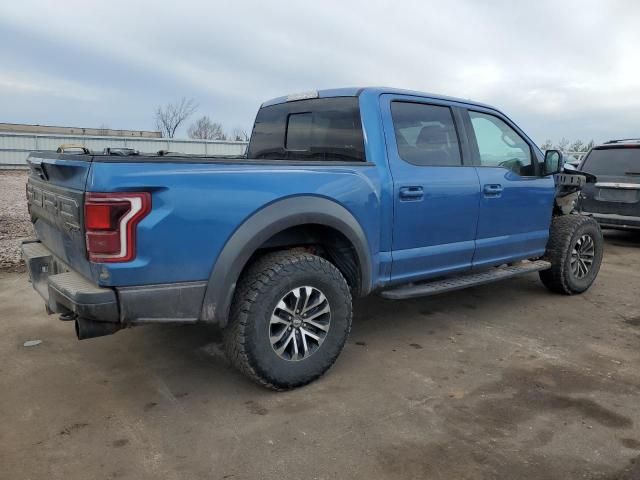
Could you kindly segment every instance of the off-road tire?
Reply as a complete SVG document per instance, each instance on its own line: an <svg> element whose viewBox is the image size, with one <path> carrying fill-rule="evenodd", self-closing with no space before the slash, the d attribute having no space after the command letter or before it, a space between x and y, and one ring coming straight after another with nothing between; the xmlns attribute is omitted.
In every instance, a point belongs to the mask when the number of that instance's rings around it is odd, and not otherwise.
<svg viewBox="0 0 640 480"><path fill-rule="evenodd" d="M602 260L604 244L602 233L598 224L593 218L583 215L574 214L554 217L551 225L550 234L545 253L545 257L552 265L550 269L539 272L540 280L550 291L567 295L583 293L592 285L598 273ZM583 278L578 278L572 270L571 265L572 253L577 243L584 235L590 236L594 244L594 252L593 261L589 270Z"/></svg>
<svg viewBox="0 0 640 480"><path fill-rule="evenodd" d="M352 300L349 286L340 271L330 262L318 256L300 251L282 251L264 255L249 266L238 282L230 312L229 323L224 332L225 352L231 363L244 374L261 385L274 390L284 390L302 386L320 377L332 366L343 347L350 331L352 318ZM293 289L302 286L309 286L319 289L325 296L331 308L330 327L323 342L313 354L299 361L289 361L277 355L269 338L272 312L282 297Z"/></svg>

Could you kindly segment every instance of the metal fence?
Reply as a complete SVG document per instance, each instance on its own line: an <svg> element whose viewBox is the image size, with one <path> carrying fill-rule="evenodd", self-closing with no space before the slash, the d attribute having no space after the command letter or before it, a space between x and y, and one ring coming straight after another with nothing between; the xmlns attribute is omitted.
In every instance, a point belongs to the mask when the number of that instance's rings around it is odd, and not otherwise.
<svg viewBox="0 0 640 480"><path fill-rule="evenodd" d="M62 144L80 144L93 151L100 152L105 148L132 148L141 152L154 153L160 150L189 154L212 155L241 155L245 153L247 142L175 139L157 138L119 137L72 135L27 134L8 132L0 132L0 168L26 168L26 158L31 151L55 151Z"/></svg>

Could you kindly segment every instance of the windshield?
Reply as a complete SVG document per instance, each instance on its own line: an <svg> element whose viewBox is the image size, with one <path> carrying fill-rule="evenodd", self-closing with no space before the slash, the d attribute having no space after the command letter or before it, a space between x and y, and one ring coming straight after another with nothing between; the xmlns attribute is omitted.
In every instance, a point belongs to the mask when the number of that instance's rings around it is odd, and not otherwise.
<svg viewBox="0 0 640 480"><path fill-rule="evenodd" d="M589 154L581 168L585 172L593 174L597 176L640 176L640 148L626 147L595 149Z"/></svg>

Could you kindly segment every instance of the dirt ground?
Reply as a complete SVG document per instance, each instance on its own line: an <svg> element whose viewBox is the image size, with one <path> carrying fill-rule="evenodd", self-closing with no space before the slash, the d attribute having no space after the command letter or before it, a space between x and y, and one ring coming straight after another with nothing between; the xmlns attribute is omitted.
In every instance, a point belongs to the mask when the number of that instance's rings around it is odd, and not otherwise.
<svg viewBox="0 0 640 480"><path fill-rule="evenodd" d="M583 296L563 297L547 293L535 275L436 297L395 303L375 297L358 302L352 335L340 359L327 375L309 387L278 394L259 388L229 368L221 355L218 332L206 327L150 326L127 330L112 336L77 342L71 324L45 315L42 302L21 273L0 273L0 477L10 479L272 479L293 478L326 479L358 478L445 479L640 479L640 235L609 233L604 266L594 287ZM37 347L22 346L27 340L43 340Z"/></svg>

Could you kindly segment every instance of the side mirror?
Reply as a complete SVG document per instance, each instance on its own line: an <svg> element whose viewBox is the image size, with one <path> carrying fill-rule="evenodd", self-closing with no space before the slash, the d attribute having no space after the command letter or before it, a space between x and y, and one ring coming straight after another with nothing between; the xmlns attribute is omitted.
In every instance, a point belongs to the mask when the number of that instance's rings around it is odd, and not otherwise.
<svg viewBox="0 0 640 480"><path fill-rule="evenodd" d="M561 172L563 168L564 164L562 152L558 150L547 150L545 153L543 171L543 175L546 176L556 174Z"/></svg>

